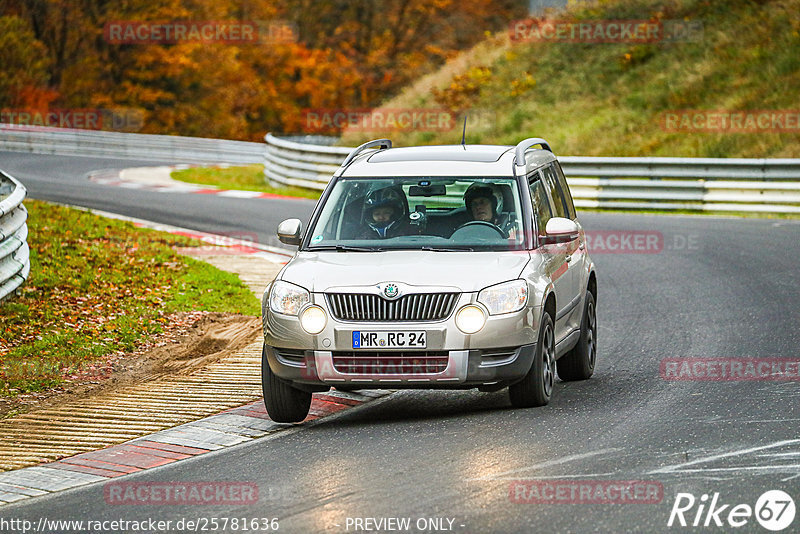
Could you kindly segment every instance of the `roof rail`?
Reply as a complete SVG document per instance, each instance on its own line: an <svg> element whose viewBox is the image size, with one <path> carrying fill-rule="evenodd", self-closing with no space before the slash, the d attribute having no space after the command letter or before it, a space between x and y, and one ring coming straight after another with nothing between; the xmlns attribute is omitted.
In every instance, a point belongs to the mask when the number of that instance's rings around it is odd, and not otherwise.
<svg viewBox="0 0 800 534"><path fill-rule="evenodd" d="M392 148L392 141L384 138L385 139L378 139L370 141L359 146L352 150L345 159L341 165L341 167L345 167L354 160L357 155L363 151L376 145L378 150Z"/></svg>
<svg viewBox="0 0 800 534"><path fill-rule="evenodd" d="M531 146L540 145L545 150L552 152L551 148L547 141L541 138L528 138L517 144L515 150L515 163L518 165L524 165L525 159L525 153Z"/></svg>

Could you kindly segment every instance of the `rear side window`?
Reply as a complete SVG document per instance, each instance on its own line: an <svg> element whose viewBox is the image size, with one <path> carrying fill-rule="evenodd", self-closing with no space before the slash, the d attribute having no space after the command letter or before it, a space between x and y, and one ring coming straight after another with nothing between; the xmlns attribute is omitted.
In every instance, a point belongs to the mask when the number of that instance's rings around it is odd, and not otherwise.
<svg viewBox="0 0 800 534"><path fill-rule="evenodd" d="M537 230L539 235L545 235L546 222L553 216L549 201L543 183L538 174L535 174L529 183L532 204L536 215Z"/></svg>
<svg viewBox="0 0 800 534"><path fill-rule="evenodd" d="M570 218L570 216L565 207L565 203L561 193L560 189L557 185L557 180L554 169L551 165L541 170L545 180L545 184L548 188L550 192L550 195L553 201L555 210L555 216L559 217Z"/></svg>
<svg viewBox="0 0 800 534"><path fill-rule="evenodd" d="M562 169L559 163L555 162L553 165L557 179L557 183L563 194L563 199L565 207L569 214L570 218L574 219L576 216L576 212L569 187Z"/></svg>

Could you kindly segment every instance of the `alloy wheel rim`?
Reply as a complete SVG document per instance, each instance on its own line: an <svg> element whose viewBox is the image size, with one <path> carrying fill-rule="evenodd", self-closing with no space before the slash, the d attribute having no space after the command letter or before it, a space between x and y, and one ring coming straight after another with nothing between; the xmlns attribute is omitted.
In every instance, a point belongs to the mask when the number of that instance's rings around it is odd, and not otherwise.
<svg viewBox="0 0 800 534"><path fill-rule="evenodd" d="M555 370L554 343L554 337L551 325L547 325L543 338L543 372L542 374L544 392L548 398L551 394L553 387Z"/></svg>
<svg viewBox="0 0 800 534"><path fill-rule="evenodd" d="M587 332L587 350L589 358L589 366L592 371L594 369L596 358L596 317L593 303L589 302L587 309L587 321L588 325Z"/></svg>

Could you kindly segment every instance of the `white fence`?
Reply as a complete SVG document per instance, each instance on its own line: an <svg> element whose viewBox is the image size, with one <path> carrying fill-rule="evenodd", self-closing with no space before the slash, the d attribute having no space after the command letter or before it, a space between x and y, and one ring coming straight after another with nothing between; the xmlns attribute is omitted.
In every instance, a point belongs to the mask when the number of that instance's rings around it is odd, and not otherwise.
<svg viewBox="0 0 800 534"><path fill-rule="evenodd" d="M559 157L577 206L584 208L639 209L800 213L800 159L659 158L623 157ZM296 186L319 190L323 189L351 148L323 146L278 138L269 133L266 137L265 176L269 183Z"/></svg>
<svg viewBox="0 0 800 534"><path fill-rule="evenodd" d="M0 130L0 150L46 154L89 156L122 159L130 159L165 162L196 163L223 163L238 164L261 163L263 159L263 147L262 143L200 138L101 131L49 128L42 128L8 125L1 125Z"/></svg>
<svg viewBox="0 0 800 534"><path fill-rule="evenodd" d="M26 188L18 181L0 170L0 302L9 297L28 277L30 270L30 257L27 242L27 211L22 203L26 195Z"/></svg>

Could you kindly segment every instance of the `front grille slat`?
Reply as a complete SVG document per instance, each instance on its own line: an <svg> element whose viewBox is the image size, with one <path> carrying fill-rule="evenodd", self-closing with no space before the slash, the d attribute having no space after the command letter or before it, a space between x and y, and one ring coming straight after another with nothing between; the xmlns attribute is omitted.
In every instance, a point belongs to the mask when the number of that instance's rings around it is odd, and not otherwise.
<svg viewBox="0 0 800 534"><path fill-rule="evenodd" d="M345 321L387 322L392 321L412 321L419 322L444 320L451 314L457 302L459 293L422 293L405 295L394 301L387 300L378 295L359 293L331 293L325 295L332 315L338 320Z"/></svg>
<svg viewBox="0 0 800 534"><path fill-rule="evenodd" d="M434 294L433 298L428 298L425 307L425 316L429 316L433 315L433 312L435 308L435 304L437 300L438 296Z"/></svg>
<svg viewBox="0 0 800 534"><path fill-rule="evenodd" d="M435 300L435 304L433 305L433 309L432 313L435 315L439 315L441 312L441 305L443 301L444 296L440 294L436 296Z"/></svg>

